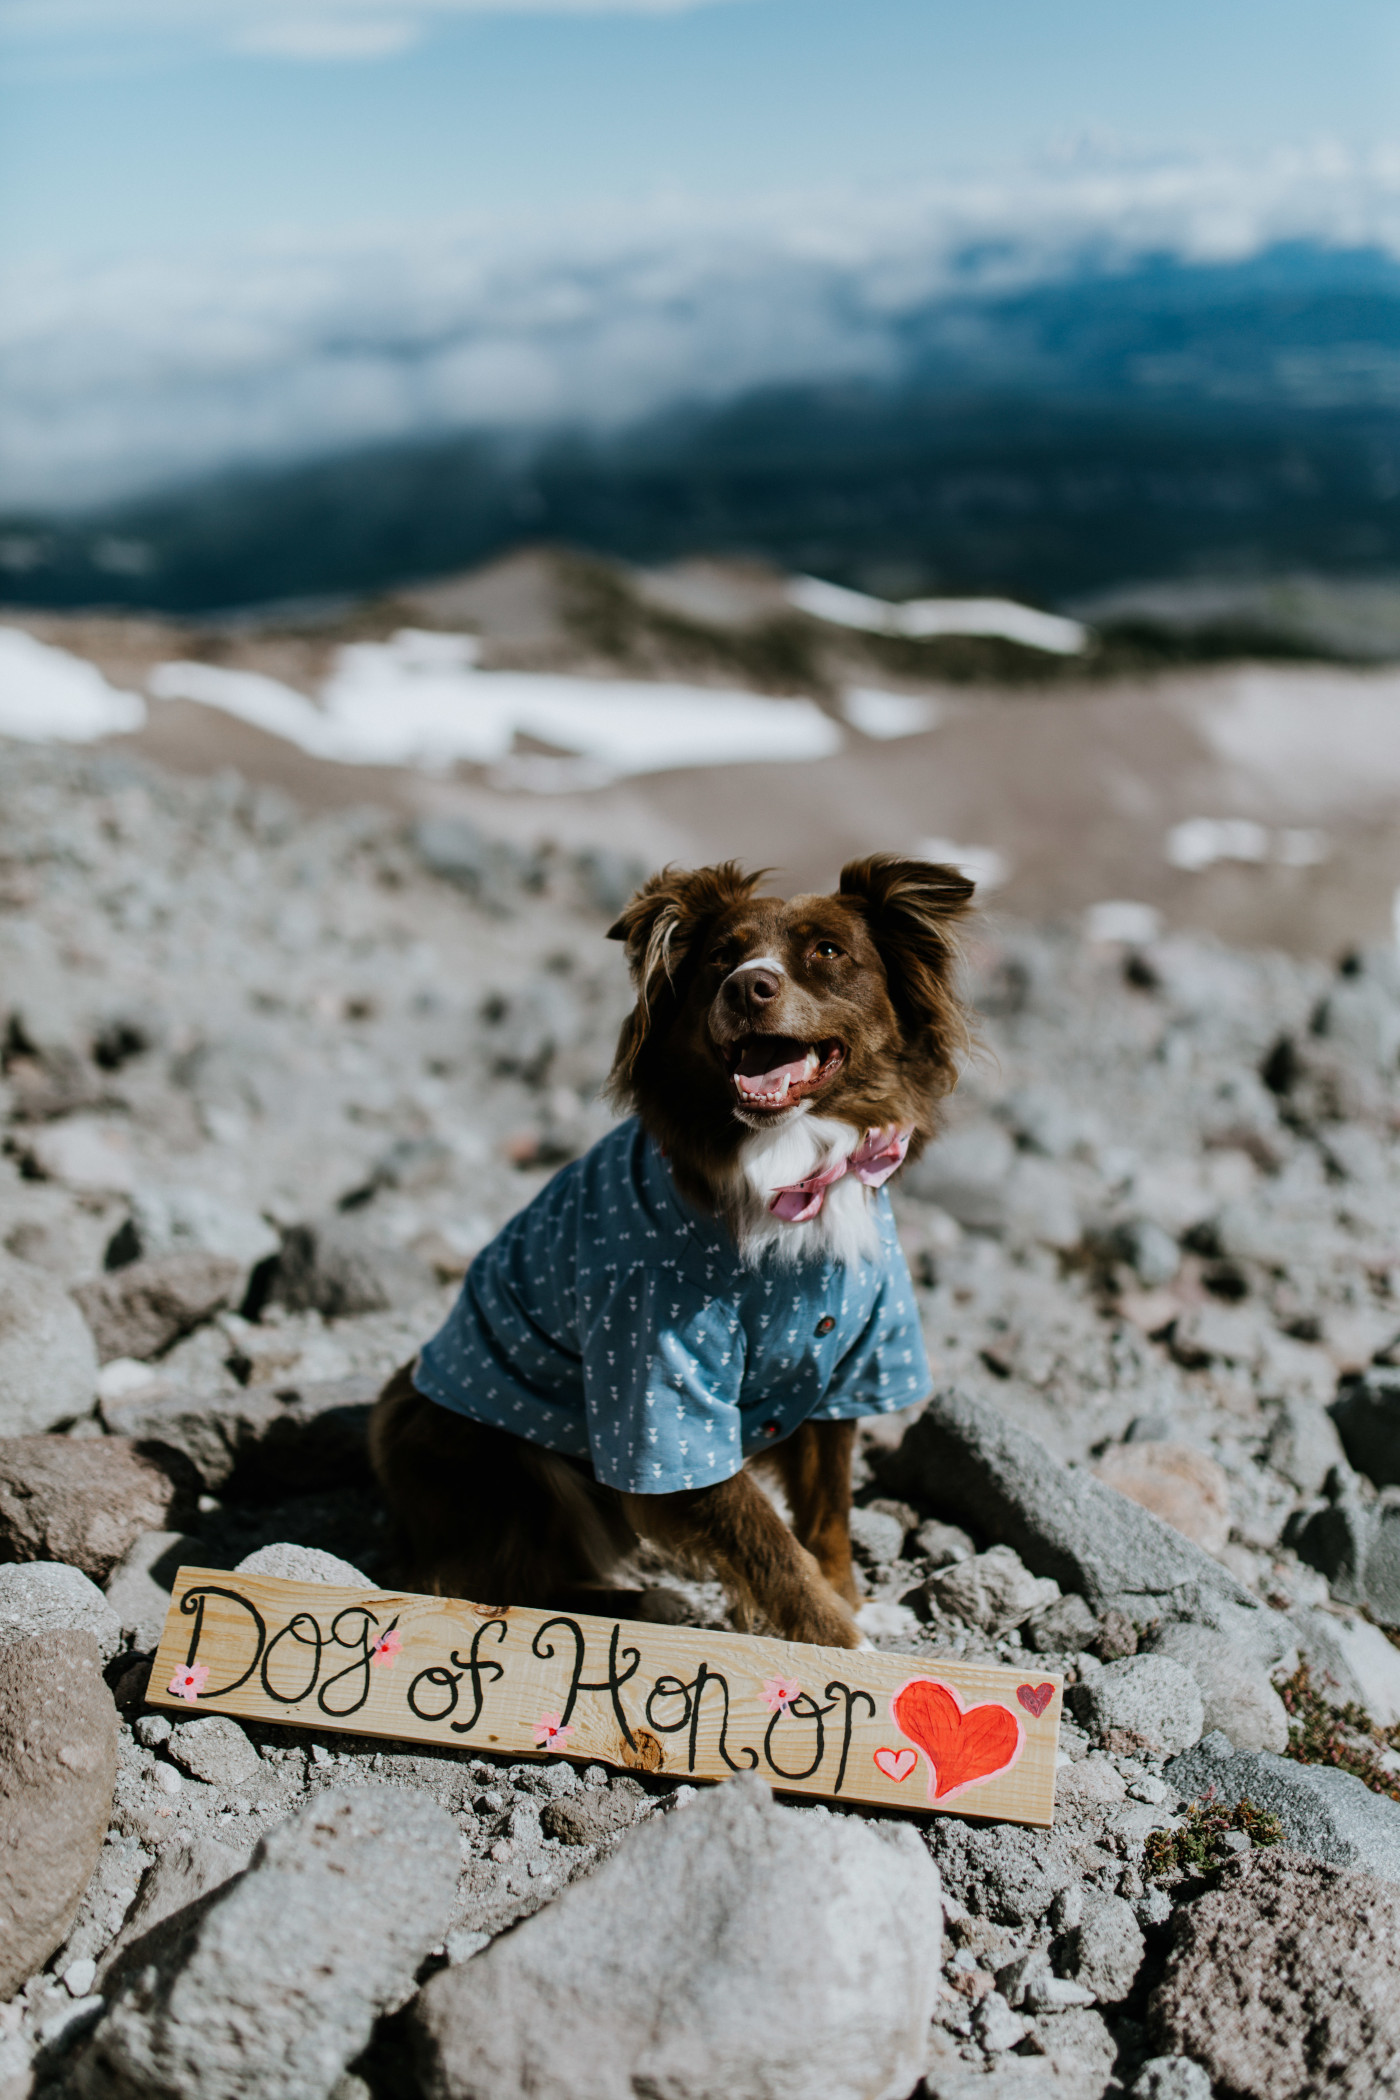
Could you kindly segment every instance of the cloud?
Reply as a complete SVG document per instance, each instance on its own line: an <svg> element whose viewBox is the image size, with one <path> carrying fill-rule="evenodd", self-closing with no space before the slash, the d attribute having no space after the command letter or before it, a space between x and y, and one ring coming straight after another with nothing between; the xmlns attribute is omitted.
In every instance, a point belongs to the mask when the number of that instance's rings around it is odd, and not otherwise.
<svg viewBox="0 0 1400 2100"><path fill-rule="evenodd" d="M1346 156L1329 149L1240 164L1216 161L1084 159L886 195L793 196L704 211L678 203L628 214L298 242L70 269L31 265L0 286L0 467L9 509L68 510L224 467L277 464L370 442L566 422L612 428L679 400L720 402L753 385L892 376L904 367L908 319L944 295L993 292L1167 254L1198 263L1242 258L1288 238L1400 252L1400 151Z"/></svg>
<svg viewBox="0 0 1400 2100"><path fill-rule="evenodd" d="M151 0L0 0L0 44L34 51L82 43L105 47L134 36L299 60L370 59L390 55L415 43L435 22L454 15L531 15L675 14L735 0L289 0Z"/></svg>

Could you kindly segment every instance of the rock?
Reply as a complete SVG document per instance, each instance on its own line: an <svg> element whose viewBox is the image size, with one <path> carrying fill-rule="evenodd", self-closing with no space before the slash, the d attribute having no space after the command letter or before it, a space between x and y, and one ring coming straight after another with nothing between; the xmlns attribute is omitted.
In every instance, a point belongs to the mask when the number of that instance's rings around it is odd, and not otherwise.
<svg viewBox="0 0 1400 2100"><path fill-rule="evenodd" d="M121 1623L100 1590L78 1570L56 1562L31 1562L0 1566L0 1655L19 1640L54 1631L77 1631L91 1634L105 1663L121 1648Z"/></svg>
<svg viewBox="0 0 1400 2100"><path fill-rule="evenodd" d="M1012 2009L998 1991L992 1991L982 1998L973 2015L974 2030L983 2050L991 2056L1011 2050L1023 2040L1027 2032L1027 2021Z"/></svg>
<svg viewBox="0 0 1400 2100"><path fill-rule="evenodd" d="M853 1508L850 1515L850 1529L853 1548L867 1564L875 1567L886 1566L899 1559L903 1549L905 1528L897 1518L884 1512L867 1508Z"/></svg>
<svg viewBox="0 0 1400 2100"><path fill-rule="evenodd" d="M1400 1652L1378 1627L1363 1619L1321 1610L1310 1610L1294 1613L1300 1657L1309 1667L1321 1691L1336 1707L1353 1702L1361 1706L1380 1727L1393 1727L1400 1723Z"/></svg>
<svg viewBox="0 0 1400 2100"><path fill-rule="evenodd" d="M919 1553L938 1567L969 1559L976 1551L975 1543L967 1533L955 1525L934 1520L927 1520L916 1528L915 1541Z"/></svg>
<svg viewBox="0 0 1400 2100"><path fill-rule="evenodd" d="M441 1944L451 1919L459 1856L457 1831L449 1815L420 1792L366 1785L318 1795L306 1809L262 1838L249 1871L221 1889L165 1961L136 1969L115 1997L76 2073L75 2089L88 2100L152 2100L156 2094L198 2100L257 2094L259 2100L326 2100L342 2071L367 2043L376 2015L411 1994L417 1968L431 1948Z"/></svg>
<svg viewBox="0 0 1400 2100"><path fill-rule="evenodd" d="M778 1807L758 1780L742 1776L637 1829L603 1867L467 1963L431 1978L412 2010L422 2081L430 2100L616 2100L620 2094L650 2092L685 2100L903 2100L923 2071L928 2026L938 1997L942 1913L937 1875L914 1832Z"/></svg>
<svg viewBox="0 0 1400 2100"><path fill-rule="evenodd" d="M232 1303L244 1280L242 1265L226 1256L193 1250L134 1262L74 1288L73 1295L89 1325L103 1362L117 1358L150 1359Z"/></svg>
<svg viewBox="0 0 1400 2100"><path fill-rule="evenodd" d="M1138 1655L1108 1664L1090 1680L1070 1688L1067 1698L1077 1719L1110 1750L1128 1754L1166 1755L1186 1750L1200 1739L1204 1716L1203 1699L1192 1675L1178 1663L1159 1655Z"/></svg>
<svg viewBox="0 0 1400 2100"><path fill-rule="evenodd" d="M1161 1627L1149 1640L1149 1652L1169 1658L1191 1672L1204 1702L1203 1732L1220 1731L1239 1749L1266 1750L1281 1753L1288 1746L1288 1716L1264 1669L1243 1649L1213 1628L1174 1622Z"/></svg>
<svg viewBox="0 0 1400 2100"><path fill-rule="evenodd" d="M1196 1544L1091 1476L1060 1464L1039 1440L1008 1423L992 1406L955 1386L936 1393L884 1467L892 1489L970 1518L986 1535L1010 1545L1033 1573L1057 1580L1063 1590L1081 1592L1097 1611L1116 1605L1136 1620L1173 1616L1213 1624L1243 1640L1266 1665L1279 1660L1292 1644L1286 1620L1266 1608Z"/></svg>
<svg viewBox="0 0 1400 2100"><path fill-rule="evenodd" d="M130 1130L124 1125L95 1117L75 1115L30 1134L25 1143L25 1164L35 1178L62 1183L72 1190L95 1194L128 1193L135 1185L136 1167L130 1144Z"/></svg>
<svg viewBox="0 0 1400 2100"><path fill-rule="evenodd" d="M1150 2059L1142 2065L1130 2090L1131 2100L1211 2100L1212 2087L1209 2074L1201 2065L1183 2056L1159 2056Z"/></svg>
<svg viewBox="0 0 1400 2100"><path fill-rule="evenodd" d="M134 1260L196 1250L225 1257L237 1263L244 1279L253 1267L279 1251L281 1237L257 1212L227 1203L201 1187L142 1184L132 1193L129 1226ZM236 1291L233 1303L241 1301L242 1289Z"/></svg>
<svg viewBox="0 0 1400 2100"><path fill-rule="evenodd" d="M430 1268L405 1251L380 1240L356 1217L337 1216L293 1227L284 1235L281 1251L271 1265L266 1284L267 1296L291 1310L314 1310L331 1319L414 1306L436 1296L437 1282Z"/></svg>
<svg viewBox="0 0 1400 2100"><path fill-rule="evenodd" d="M1188 1446L1164 1440L1134 1442L1109 1447L1095 1467L1097 1477L1119 1493L1148 1510L1211 1553L1219 1552L1228 1541L1231 1523L1227 1477L1216 1461Z"/></svg>
<svg viewBox="0 0 1400 2100"><path fill-rule="evenodd" d="M361 1588L372 1586L366 1576L350 1564L327 1552L295 1544L279 1542L262 1546L238 1563L237 1571L298 1582L316 1582Z"/></svg>
<svg viewBox="0 0 1400 2100"><path fill-rule="evenodd" d="M1326 1576L1332 1594L1339 1602L1361 1606L1383 1625L1400 1627L1400 1489L1384 1488L1372 1503L1361 1499L1354 1482L1335 1473L1329 1477L1327 1500L1291 1520L1284 1536L1303 1560Z"/></svg>
<svg viewBox="0 0 1400 2100"><path fill-rule="evenodd" d="M1099 2003L1116 2004L1127 1998L1138 1975L1145 1952L1144 1936L1131 1905L1121 1897L1101 1895L1088 1900L1082 1921L1067 1932L1060 1966L1063 1973L1087 1990Z"/></svg>
<svg viewBox="0 0 1400 2100"><path fill-rule="evenodd" d="M1059 1587L1051 1580L1033 1577L1010 1546L997 1546L931 1576L927 1586L930 1601L943 1612L998 1637L1056 1602Z"/></svg>
<svg viewBox="0 0 1400 2100"><path fill-rule="evenodd" d="M117 1769L120 1726L112 1698L101 1678L99 1649L89 1632L54 1630L7 1642L0 1654L0 1825L5 1839L0 1854L0 2000L9 1999L64 1941L101 1853L110 1816Z"/></svg>
<svg viewBox="0 0 1400 2100"><path fill-rule="evenodd" d="M0 1253L0 1433L15 1436L41 1432L87 1414L93 1405L98 1365L93 1337L76 1305L55 1279L37 1267Z"/></svg>
<svg viewBox="0 0 1400 2100"><path fill-rule="evenodd" d="M1400 1369L1375 1367L1345 1387L1329 1411L1350 1465L1380 1487L1400 1484Z"/></svg>
<svg viewBox="0 0 1400 2100"><path fill-rule="evenodd" d="M1251 1367L1262 1363L1268 1354L1269 1329L1265 1313L1254 1307L1229 1305L1212 1301L1192 1307L1177 1319L1171 1335L1172 1354L1187 1368L1202 1368L1216 1362Z"/></svg>
<svg viewBox="0 0 1400 2100"><path fill-rule="evenodd" d="M1042 2081L1047 2072L1055 2074L1055 2084L1046 2081L1041 2090L1073 2092L1082 2100L1108 2092L1118 2047L1105 2019L1090 2007L1067 2003L1059 2007L1044 2007L1030 2020L1025 2048L1035 2052L1042 2068ZM1076 1987L1052 1979L1046 1989L1068 1992Z"/></svg>
<svg viewBox="0 0 1400 2100"><path fill-rule="evenodd" d="M308 1383L294 1389L253 1387L233 1395L205 1398L149 1387L102 1398L101 1416L110 1432L181 1453L195 1466L205 1486L214 1492L236 1477L240 1489L315 1490L368 1478L367 1430L370 1411L383 1381L373 1377L352 1377L342 1380Z"/></svg>
<svg viewBox="0 0 1400 2100"><path fill-rule="evenodd" d="M11 1561L63 1561L101 1583L140 1532L162 1528L170 1516L192 1514L195 1477L187 1463L140 1452L124 1439L35 1436L0 1439L0 1559Z"/></svg>
<svg viewBox="0 0 1400 2100"><path fill-rule="evenodd" d="M146 1651L159 1645L175 1577L182 1566L220 1566L220 1560L203 1541L179 1532L149 1531L138 1535L111 1573L105 1586L106 1600L125 1630L135 1636L136 1646Z"/></svg>
<svg viewBox="0 0 1400 2100"><path fill-rule="evenodd" d="M1037 1653L1074 1654L1086 1650L1099 1632L1099 1623L1083 1596L1072 1593L1061 1596L1044 1609L1032 1615L1025 1630L1031 1646Z"/></svg>
<svg viewBox="0 0 1400 2100"><path fill-rule="evenodd" d="M1225 1871L1217 1885L1184 1911L1164 1978L1151 1999L1151 2028L1159 2044L1196 2059L1216 2083L1242 2100L1362 2100L1395 2090L1400 2062L1400 1895L1368 1876L1274 1849L1256 1852Z"/></svg>
<svg viewBox="0 0 1400 2100"><path fill-rule="evenodd" d="M1338 1431L1329 1413L1314 1401L1300 1395L1288 1395L1280 1402L1267 1449L1268 1463L1303 1495L1317 1495L1330 1473L1345 1457Z"/></svg>
<svg viewBox="0 0 1400 2100"><path fill-rule="evenodd" d="M570 1845L603 1844L636 1820L646 1799L615 1788L602 1792L590 1792L546 1803L539 1814L542 1834Z"/></svg>
<svg viewBox="0 0 1400 2100"><path fill-rule="evenodd" d="M224 1714L212 1714L175 1724L165 1746L173 1763L193 1778L227 1790L263 1772L263 1761L237 1721Z"/></svg>
<svg viewBox="0 0 1400 2100"><path fill-rule="evenodd" d="M1137 1653L1139 1646L1138 1629L1127 1613L1115 1607L1110 1607L1102 1615L1095 1635L1090 1645L1094 1653L1105 1663L1122 1659Z"/></svg>
<svg viewBox="0 0 1400 2100"><path fill-rule="evenodd" d="M1145 1289L1160 1289L1174 1280L1181 1266L1181 1253L1177 1240L1162 1225L1151 1219L1139 1218L1119 1224L1112 1236L1113 1251L1132 1268L1138 1280Z"/></svg>
<svg viewBox="0 0 1400 2100"><path fill-rule="evenodd" d="M98 1976L106 1996L113 1996L107 1977L124 1975L129 1968L155 1959L191 1925L191 1909L247 1868L251 1851L199 1835L165 1849L147 1873L117 1937L103 1959ZM174 1928L161 1932L174 1919Z"/></svg>
<svg viewBox="0 0 1400 2100"><path fill-rule="evenodd" d="M1400 1804L1369 1790L1360 1779L1331 1766L1307 1766L1265 1752L1236 1750L1218 1731L1205 1737L1197 1747L1167 1765L1165 1778L1187 1800L1201 1799L1213 1790L1215 1800L1229 1808L1245 1798L1280 1819L1287 1843L1299 1852L1334 1865L1360 1869L1388 1882L1400 1883Z"/></svg>

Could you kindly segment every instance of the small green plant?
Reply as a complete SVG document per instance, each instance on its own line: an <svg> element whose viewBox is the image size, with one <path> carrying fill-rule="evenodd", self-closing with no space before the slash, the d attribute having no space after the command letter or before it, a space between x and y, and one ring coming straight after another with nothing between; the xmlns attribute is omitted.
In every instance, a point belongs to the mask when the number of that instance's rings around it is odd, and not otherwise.
<svg viewBox="0 0 1400 2100"><path fill-rule="evenodd" d="M1313 1681L1308 1666L1303 1663L1279 1689L1289 1718L1289 1743L1285 1755L1303 1764L1329 1764L1360 1778L1368 1788L1400 1802L1400 1779L1385 1769L1376 1752L1382 1750L1400 1751L1400 1727L1380 1728L1362 1708L1352 1701L1337 1707L1329 1703Z"/></svg>
<svg viewBox="0 0 1400 2100"><path fill-rule="evenodd" d="M1258 1807L1246 1796L1233 1806L1226 1806L1209 1795L1187 1807L1184 1822L1175 1828L1151 1833L1145 1847L1145 1868L1151 1879L1161 1882L1184 1876L1203 1879L1217 1872L1239 1854L1226 1840L1234 1833L1243 1833L1254 1847L1280 1844L1285 1834L1278 1817Z"/></svg>

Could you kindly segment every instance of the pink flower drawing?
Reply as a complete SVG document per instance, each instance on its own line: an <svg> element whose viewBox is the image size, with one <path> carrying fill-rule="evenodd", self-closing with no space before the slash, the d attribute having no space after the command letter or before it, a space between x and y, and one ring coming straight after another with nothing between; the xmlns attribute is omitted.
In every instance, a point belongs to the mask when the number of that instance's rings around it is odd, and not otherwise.
<svg viewBox="0 0 1400 2100"><path fill-rule="evenodd" d="M780 1677L763 1681L762 1694L764 1702L773 1713L788 1712L792 1704L801 1694L801 1687L795 1680Z"/></svg>
<svg viewBox="0 0 1400 2100"><path fill-rule="evenodd" d="M170 1693L180 1697L190 1703L195 1703L207 1684L209 1665L195 1664L177 1669L167 1688Z"/></svg>
<svg viewBox="0 0 1400 2100"><path fill-rule="evenodd" d="M396 1627L391 1626L371 1647L369 1652L372 1665L381 1667L391 1664L402 1647L402 1636Z"/></svg>
<svg viewBox="0 0 1400 2100"><path fill-rule="evenodd" d="M573 1731L572 1725L563 1725L558 1713L543 1713L533 1728L537 1746L552 1751L562 1751Z"/></svg>

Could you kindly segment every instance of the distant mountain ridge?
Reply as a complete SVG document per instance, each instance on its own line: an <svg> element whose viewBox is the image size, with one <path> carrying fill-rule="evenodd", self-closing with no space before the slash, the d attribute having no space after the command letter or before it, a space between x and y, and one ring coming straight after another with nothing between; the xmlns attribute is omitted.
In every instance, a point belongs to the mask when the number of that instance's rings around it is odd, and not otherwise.
<svg viewBox="0 0 1400 2100"><path fill-rule="evenodd" d="M0 587L11 601L51 607L99 603L188 613L292 598L371 593L482 561L522 541L551 541L654 564L697 552L757 556L888 595L995 590L1054 605L1146 577L1265 576L1293 570L1366 576L1400 571L1400 264L1383 250L1286 242L1244 261L1210 264L1157 257L1113 268L1084 257L1073 276L999 290L977 289L997 273L968 257L968 285L889 306L883 353L864 374L738 387L729 399L687 399L609 427L537 419L338 449L319 459L215 475L64 518L14 506L0 518Z"/></svg>

